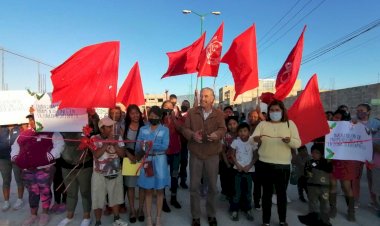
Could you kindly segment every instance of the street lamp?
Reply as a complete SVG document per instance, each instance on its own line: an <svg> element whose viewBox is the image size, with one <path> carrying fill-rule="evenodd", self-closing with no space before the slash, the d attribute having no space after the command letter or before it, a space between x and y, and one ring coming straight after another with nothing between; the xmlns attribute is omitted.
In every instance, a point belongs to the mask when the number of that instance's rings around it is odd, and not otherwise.
<svg viewBox="0 0 380 226"><path fill-rule="evenodd" d="M190 10L184 9L186 10L182 10L182 13L185 14L192 14L190 13L197 15L199 18L200 16L201 26L201 30L200 35L202 35L203 31L203 22L205 17L209 15L213 15L217 16L221 14L221 12L219 11L214 11L207 13L201 14L197 12ZM201 77L201 90L203 87L203 77Z"/></svg>

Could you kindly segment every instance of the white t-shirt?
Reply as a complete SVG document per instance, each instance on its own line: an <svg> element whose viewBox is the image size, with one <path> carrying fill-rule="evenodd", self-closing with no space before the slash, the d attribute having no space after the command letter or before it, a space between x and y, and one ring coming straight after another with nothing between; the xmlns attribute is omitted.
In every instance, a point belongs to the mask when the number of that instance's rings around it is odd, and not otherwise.
<svg viewBox="0 0 380 226"><path fill-rule="evenodd" d="M250 164L253 158L253 154L256 147L248 140L245 142L243 142L239 137L233 141L230 147L236 150L236 159L239 164L244 167ZM254 166L252 166L252 168L248 171L250 172L254 172L255 170ZM234 165L234 169L237 169L236 165L235 167Z"/></svg>

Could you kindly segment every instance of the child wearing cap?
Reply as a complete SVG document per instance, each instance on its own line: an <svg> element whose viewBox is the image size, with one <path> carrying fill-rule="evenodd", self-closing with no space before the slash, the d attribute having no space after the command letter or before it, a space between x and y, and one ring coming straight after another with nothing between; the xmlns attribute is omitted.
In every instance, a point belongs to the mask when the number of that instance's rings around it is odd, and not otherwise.
<svg viewBox="0 0 380 226"><path fill-rule="evenodd" d="M120 219L119 210L120 204L124 203L123 182L123 178L120 171L120 161L119 157L124 157L124 151L123 149L124 143L118 142L114 142L113 127L116 122L106 116L105 118L101 119L98 124L101 134L92 137L96 139L95 146L98 148L93 152L94 160L94 170L92 176L91 183L92 205L92 209L94 210L96 221L95 226L100 226L101 222L102 210L106 203L106 197L108 194L108 204L112 209L114 216L113 226L127 226L128 224Z"/></svg>
<svg viewBox="0 0 380 226"><path fill-rule="evenodd" d="M330 175L332 171L332 164L325 159L323 151L323 146L315 144L311 148L311 153L312 159L308 160L305 165L305 175L307 179L307 184L309 204L309 214L302 216L298 216L300 222L306 225L310 225L327 226L331 225L329 218L329 197Z"/></svg>

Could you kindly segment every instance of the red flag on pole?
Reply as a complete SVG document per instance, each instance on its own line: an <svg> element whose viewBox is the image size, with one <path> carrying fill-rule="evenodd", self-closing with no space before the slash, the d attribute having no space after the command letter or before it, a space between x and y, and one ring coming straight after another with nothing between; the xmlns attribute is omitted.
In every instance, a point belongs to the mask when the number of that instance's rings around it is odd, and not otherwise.
<svg viewBox="0 0 380 226"><path fill-rule="evenodd" d="M204 45L205 37L205 33L203 33L203 35L193 43L191 45L180 50L175 52L169 52L167 53L169 60L169 64L167 72L162 76L162 78L179 75L184 74L194 73L197 72L197 68L199 57Z"/></svg>
<svg viewBox="0 0 380 226"><path fill-rule="evenodd" d="M233 76L235 85L235 92L234 101L237 97L237 96L247 91L258 87L259 82L258 79L258 70L257 55L256 40L255 25L252 26L235 38L232 43L229 49L223 57L221 62L228 64Z"/></svg>
<svg viewBox="0 0 380 226"><path fill-rule="evenodd" d="M317 76L315 73L310 80L301 94L290 108L289 107L288 113L289 119L293 120L297 126L300 136L303 145L317 138L325 135L329 133L330 131L327 121L322 103L320 99Z"/></svg>
<svg viewBox="0 0 380 226"><path fill-rule="evenodd" d="M53 85L52 101L55 103L60 102L59 108L64 108L68 107L73 108L83 108L106 107L104 108L114 107L116 102L117 80L118 75L119 53L119 48L120 44L117 40L112 42L105 42L85 47L79 50L62 64L51 71L51 77Z"/></svg>
<svg viewBox="0 0 380 226"><path fill-rule="evenodd" d="M198 72L198 77L207 76L216 77L218 74L222 50L223 36L224 23L222 23L208 44L203 50L201 54L199 59Z"/></svg>
<svg viewBox="0 0 380 226"><path fill-rule="evenodd" d="M304 34L306 27L305 26L294 48L293 48L279 72L277 76L276 85L276 91L274 95L274 99L280 100L284 100L288 95L291 91L296 81L300 67L302 58L303 47L304 39Z"/></svg>
<svg viewBox="0 0 380 226"><path fill-rule="evenodd" d="M139 66L138 62L136 62L129 72L127 77L119 91L117 97L116 101L119 102L123 103L126 107L131 104L135 104L139 106L145 104L145 100L143 90L141 79Z"/></svg>

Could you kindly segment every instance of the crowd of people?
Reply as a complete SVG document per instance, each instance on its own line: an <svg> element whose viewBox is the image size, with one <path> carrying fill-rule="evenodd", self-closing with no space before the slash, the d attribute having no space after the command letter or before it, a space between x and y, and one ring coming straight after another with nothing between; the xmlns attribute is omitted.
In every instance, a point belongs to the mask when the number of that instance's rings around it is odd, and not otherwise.
<svg viewBox="0 0 380 226"><path fill-rule="evenodd" d="M120 213L129 212L129 223L145 222L147 226L161 226L162 211L170 212L172 208L182 208L180 199L177 195L178 188L189 189L190 196L191 226L200 226L202 195L206 200L207 220L210 226L218 226L216 200L218 193L217 181L220 180L222 199L229 202L229 212L232 221L239 221L241 213L250 221L254 220L253 210L262 211L262 226L270 225L272 202L276 203L280 226L287 226L287 190L290 176L297 184L300 201L309 203L309 214L299 216L299 221L307 225L330 226L330 219L337 215L337 185L339 180L347 202L347 221L355 221L355 208L359 207L360 179L364 166L363 162L347 160L325 160L324 155L324 138L316 139L308 152L307 146L302 146L296 123L289 119L283 102L274 99L268 106L266 114L258 108L252 110L247 117L236 114L231 106L220 109L214 107L215 94L211 88L203 88L193 107L185 100L177 106L177 98L174 94L160 106L153 106L143 112L134 104L127 106L125 113L119 106L109 109L108 115L100 119L94 109L88 109L88 124L91 129L90 135L94 150L80 148L83 132L37 132L33 114L28 115L29 125L1 125L0 138L0 168L3 184L3 202L2 211L22 209L24 188L28 189L30 214L21 225L28 226L37 223L41 226L48 225L51 212L66 212L66 217L59 222L58 226L69 225L73 219L80 192L83 211L81 226L91 226L91 212L93 211L96 226L102 225L102 215L113 215L113 226L127 226L127 220L121 219ZM371 206L377 210L380 218L380 120L370 117L371 105L359 104L356 108L356 116L351 118L347 106L342 105L334 112L325 112L328 121L350 121L363 124L372 131L374 156L371 168L366 168L371 198ZM12 169L17 184L18 198L12 206L9 202ZM126 175L123 168L137 167L136 173ZM138 207L134 206L136 190L138 190ZM170 196L165 192L165 188L170 188ZM153 214L153 200L156 208ZM168 206L167 195L170 199Z"/></svg>

